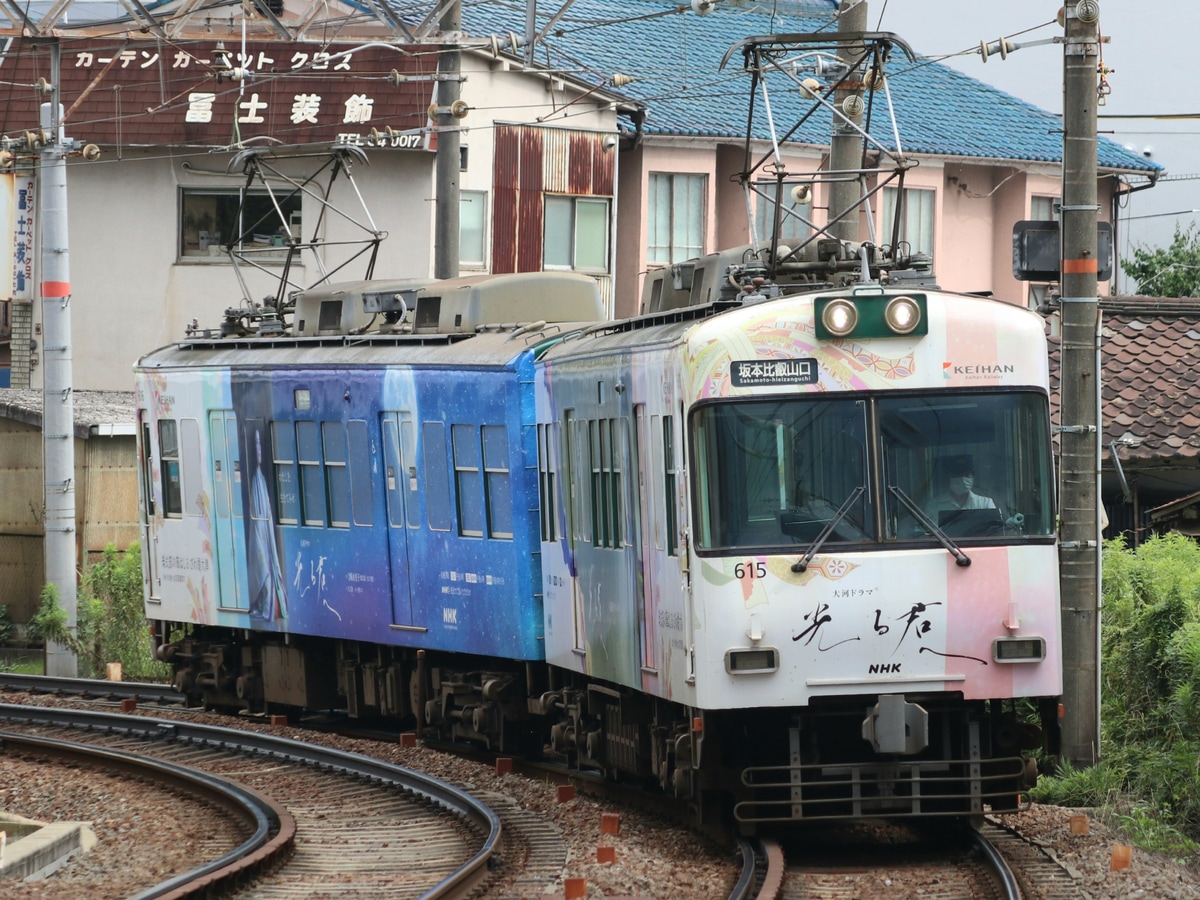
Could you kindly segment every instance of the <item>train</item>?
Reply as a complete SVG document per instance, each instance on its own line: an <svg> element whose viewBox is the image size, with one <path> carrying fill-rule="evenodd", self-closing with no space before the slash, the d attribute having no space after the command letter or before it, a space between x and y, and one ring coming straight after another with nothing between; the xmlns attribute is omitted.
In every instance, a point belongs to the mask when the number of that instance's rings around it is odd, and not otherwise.
<svg viewBox="0 0 1200 900"><path fill-rule="evenodd" d="M743 831L833 819L965 817L1024 809L1037 774L1036 753L1057 753L1062 679L1055 484L1044 320L1034 312L991 297L942 291L930 278L868 277L867 248L846 248L842 266L797 266L793 277L762 278L754 252L716 255L652 273L638 316L606 320L595 280L570 271L491 275L436 281L365 281L325 285L297 294L287 316L231 310L224 323L143 355L135 363L145 601L158 658L171 664L177 689L214 708L260 713L322 710L414 728L428 739L470 742L503 754L557 754L573 767L643 784L686 802L699 822L731 821Z"/></svg>

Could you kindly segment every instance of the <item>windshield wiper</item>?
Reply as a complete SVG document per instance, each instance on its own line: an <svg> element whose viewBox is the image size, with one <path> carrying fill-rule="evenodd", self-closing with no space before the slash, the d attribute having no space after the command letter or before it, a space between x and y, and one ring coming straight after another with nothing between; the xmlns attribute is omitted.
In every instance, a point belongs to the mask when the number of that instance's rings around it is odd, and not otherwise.
<svg viewBox="0 0 1200 900"><path fill-rule="evenodd" d="M865 491L865 487L860 485L854 489L829 520L813 542L802 558L792 565L791 570L798 573L806 571L808 565L838 524L848 513L853 504Z"/></svg>
<svg viewBox="0 0 1200 900"><path fill-rule="evenodd" d="M955 545L946 532L937 525L902 489L895 485L889 485L888 490L898 498L901 502L926 529L936 537L939 541L954 557L958 566L965 567L970 565L971 561L960 548Z"/></svg>

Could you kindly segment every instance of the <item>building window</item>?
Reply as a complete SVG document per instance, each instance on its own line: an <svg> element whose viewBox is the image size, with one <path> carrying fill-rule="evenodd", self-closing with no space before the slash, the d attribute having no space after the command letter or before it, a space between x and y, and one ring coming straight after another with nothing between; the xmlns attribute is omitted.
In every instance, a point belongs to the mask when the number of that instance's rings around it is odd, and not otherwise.
<svg viewBox="0 0 1200 900"><path fill-rule="evenodd" d="M934 216L936 191L927 189L906 188L903 192L898 242L908 244L910 254L922 253L932 258L934 247ZM882 210L882 241L889 244L892 239L892 229L894 225L898 192L896 188L884 187Z"/></svg>
<svg viewBox="0 0 1200 900"><path fill-rule="evenodd" d="M811 220L811 198L801 204L793 198L792 191L797 185L781 184L776 181L765 180L757 182L755 199L756 233L759 240L770 240L775 226L775 210L779 194L782 189L783 198L778 239L782 242L791 242L803 240L811 233L807 222ZM810 190L807 197L812 198Z"/></svg>
<svg viewBox="0 0 1200 900"><path fill-rule="evenodd" d="M1032 196L1030 200L1030 219L1036 221L1054 221L1059 219L1059 201L1058 197L1042 196Z"/></svg>
<svg viewBox="0 0 1200 900"><path fill-rule="evenodd" d="M545 269L566 269L591 272L608 272L609 200L599 198L546 195L544 199L544 223L543 264Z"/></svg>
<svg viewBox="0 0 1200 900"><path fill-rule="evenodd" d="M487 193L482 191L464 191L460 192L459 212L460 216L460 233L459 262L462 267L485 269L486 265L485 245L487 213Z"/></svg>
<svg viewBox="0 0 1200 900"><path fill-rule="evenodd" d="M286 255L287 234L286 221L294 237L301 237L301 196L275 195L274 200L268 192L243 189L202 189L184 188L181 193L180 244L179 254L181 258L227 258L226 248L232 243L235 250L251 254L256 261L283 260Z"/></svg>
<svg viewBox="0 0 1200 900"><path fill-rule="evenodd" d="M673 263L697 257L703 252L705 176L667 173L651 173L649 186L648 261L652 263Z"/></svg>

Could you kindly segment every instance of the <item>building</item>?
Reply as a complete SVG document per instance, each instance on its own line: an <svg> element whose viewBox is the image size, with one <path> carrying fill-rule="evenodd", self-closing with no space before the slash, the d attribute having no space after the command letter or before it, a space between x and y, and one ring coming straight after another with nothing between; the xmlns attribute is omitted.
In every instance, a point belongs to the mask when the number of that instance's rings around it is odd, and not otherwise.
<svg viewBox="0 0 1200 900"><path fill-rule="evenodd" d="M437 133L429 118L439 83L440 36L363 14L357 5L332 4L339 19L321 23L327 4L299 2L243 20L238 8L219 20L202 11L172 15L160 3L143 30L96 38L84 26L55 30L53 17L42 23L59 41L15 39L0 57L0 76L22 85L4 104L5 133L36 137L42 83L58 83L66 136L81 146L68 160L69 237L74 385L80 388L123 390L132 387L131 366L140 354L182 337L189 326L218 327L227 316L320 282L380 277L428 279L433 275ZM604 242L592 258L576 259L585 240L556 242L550 264L591 270L611 297L606 255L614 196L618 99L593 85L528 69L488 41L476 40L461 62L463 102L450 118L460 128L461 267L464 272L542 265L541 241L527 237L531 212L553 221L574 219ZM41 386L41 305L35 295L39 210L35 173L39 146L13 137L6 184L15 237L12 312L12 385ZM514 190L511 172L529 173L537 144L537 191ZM106 4L80 4L79 14L113 13ZM336 26L337 42L319 40Z"/></svg>
<svg viewBox="0 0 1200 900"><path fill-rule="evenodd" d="M76 516L76 557L83 569L99 558L110 543L123 550L139 537L135 416L132 392L76 391L73 399L75 416L74 437ZM43 483L42 392L30 390L0 390L0 599L12 621L27 622L38 608L44 577Z"/></svg>
<svg viewBox="0 0 1200 900"><path fill-rule="evenodd" d="M465 7L462 36L443 36L426 14L407 22L385 7L289 0L210 15L192 3L169 1L147 9L75 3L69 28L59 27L65 6L31 5L30 22L11 21L10 34L58 35L58 43L16 39L0 57L0 72L16 85L3 115L9 137L35 129L45 84L59 82L67 137L100 150L72 157L68 171L74 374L78 387L125 389L137 355L269 298L319 281L363 278L370 252L355 249L380 239L372 275L424 279L433 275L437 134L429 119L448 43L462 44L460 268L465 273L567 268L596 275L615 316L635 313L646 269L740 244L762 234L775 209L770 178L737 179L748 158L769 150L772 135L759 118L746 142L751 83L733 46L750 35L836 31L835 0L677 5L658 0L587 0L540 10L488 3ZM882 235L900 207L903 241L931 257L940 285L1028 302L1027 287L1011 277L1011 231L1016 220L1053 217L1062 152L1058 118L946 67L914 58L897 44L887 69L894 131L882 96L874 108L879 146L906 159L904 187L884 186L860 224L862 236ZM12 310L12 386L40 385L40 304L34 301L35 155L15 137L9 204L17 237ZM780 166L794 182L824 165L832 119L791 89L769 98L778 134L800 122L780 145ZM1156 177L1160 166L1101 138L1101 206ZM784 202L818 227L825 222L826 191L818 182L805 203ZM294 149L342 154L323 171L315 158L283 160ZM256 168L280 189L277 211L253 172ZM328 190L337 213L319 215L315 194ZM111 15L137 26L109 37ZM789 240L811 230L791 217ZM231 241L246 262L235 268L227 251Z"/></svg>

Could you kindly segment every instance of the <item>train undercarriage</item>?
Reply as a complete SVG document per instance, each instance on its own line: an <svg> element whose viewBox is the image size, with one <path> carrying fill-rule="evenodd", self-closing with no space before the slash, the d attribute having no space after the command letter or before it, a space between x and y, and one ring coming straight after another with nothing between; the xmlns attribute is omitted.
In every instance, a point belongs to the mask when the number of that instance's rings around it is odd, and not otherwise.
<svg viewBox="0 0 1200 900"><path fill-rule="evenodd" d="M198 627L185 639L159 645L155 655L172 665L176 689L211 708L253 713L339 710L353 718L397 722L430 739L468 743L522 758L556 753L572 767L652 786L691 805L699 825L733 825L745 833L789 823L868 817L972 817L1022 809L1038 772L1028 750L1058 751L1057 697L1036 701L963 701L951 695L870 695L822 699L805 708L701 711L597 681L547 665L433 653L344 641L322 641Z"/></svg>

